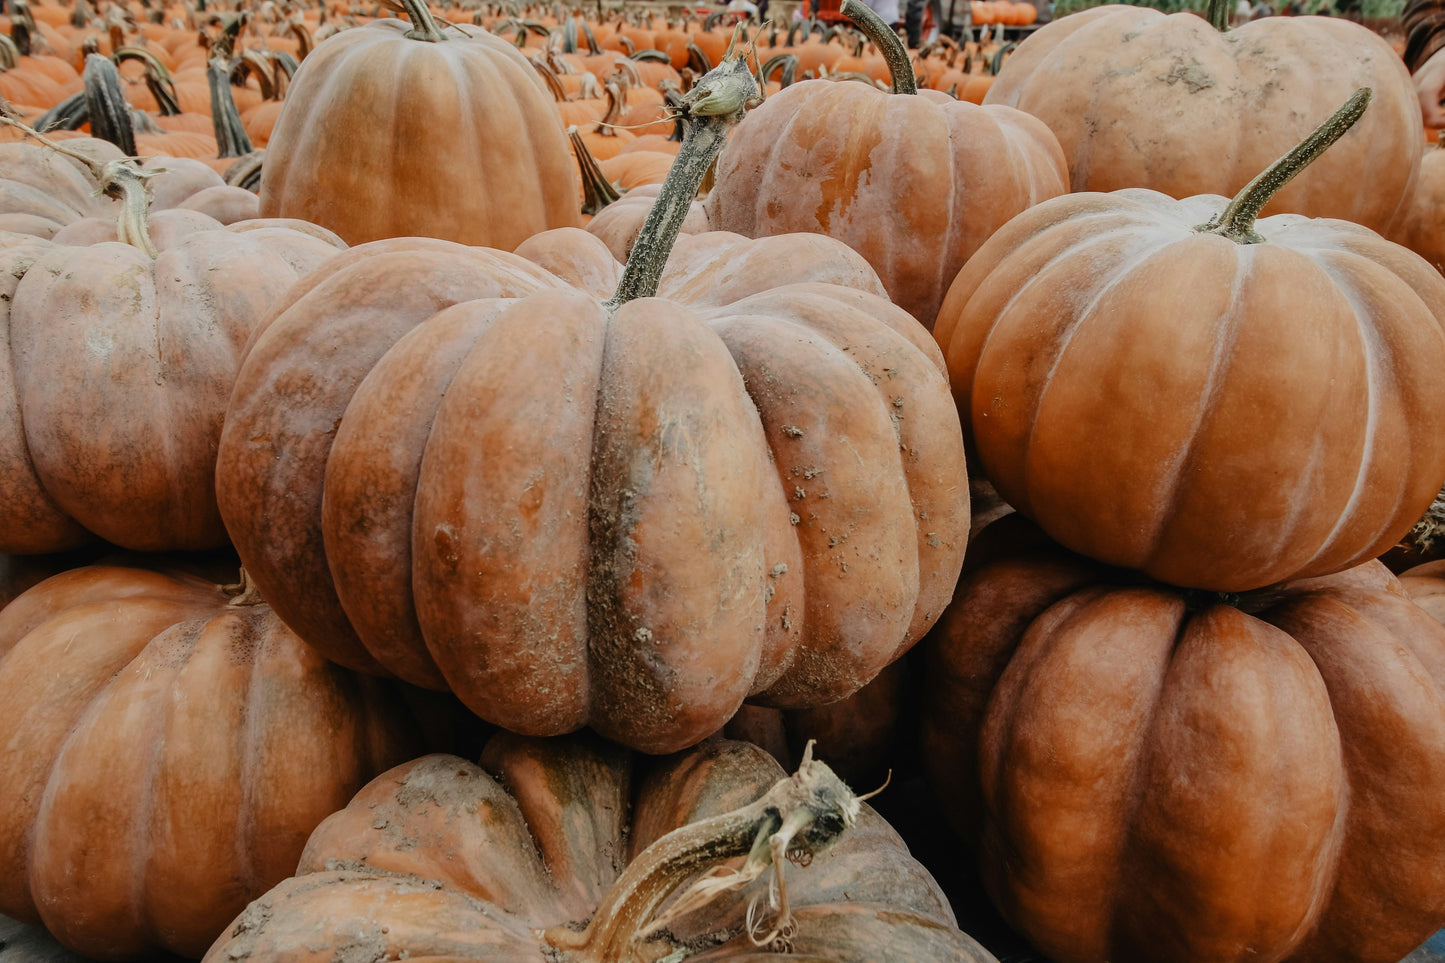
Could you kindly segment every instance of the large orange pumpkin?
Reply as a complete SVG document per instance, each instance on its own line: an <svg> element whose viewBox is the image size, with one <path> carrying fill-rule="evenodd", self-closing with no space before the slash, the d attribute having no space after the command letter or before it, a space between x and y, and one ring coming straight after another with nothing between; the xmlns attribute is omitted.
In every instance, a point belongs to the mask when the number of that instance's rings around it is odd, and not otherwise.
<svg viewBox="0 0 1445 963"><path fill-rule="evenodd" d="M1231 202L1209 195L1178 201L1148 190L1068 195L1026 211L990 240L960 273L949 293L934 333L943 346L958 403L985 472L1003 498L1072 550L1179 585L1238 592L1288 578L1334 572L1376 556L1393 546L1430 504L1445 473L1445 385L1437 375L1445 361L1445 282L1427 262L1360 225L1284 214L1252 222L1280 168Z"/></svg>
<svg viewBox="0 0 1445 963"><path fill-rule="evenodd" d="M539 234L512 254L419 240L376 242L341 255L297 286L252 344L235 387L220 444L217 479L222 515L247 567L287 623L339 662L454 691L484 719L527 734L564 733L590 723L611 738L651 751L676 751L719 729L748 695L789 707L838 700L857 690L925 632L951 591L968 533L968 499L960 431L932 339L904 312L888 303L871 268L839 243L814 234L752 241L730 234L693 235L667 255L707 165L705 154L685 149L655 208L676 218L662 230L644 229L625 271L597 238L575 229ZM740 114L744 93L717 95L712 80L689 93L700 138L721 146L721 125ZM744 66L729 74L745 92L756 89Z"/></svg>
<svg viewBox="0 0 1445 963"><path fill-rule="evenodd" d="M1063 551L1014 516L990 527L1017 526L1003 548L965 574L948 611L925 643L923 758L938 800L977 849L985 884L1004 917L1049 958L1060 963L1313 960L1398 961L1445 922L1445 629L1408 596L1380 562L1230 600L1164 586Z"/></svg>
<svg viewBox="0 0 1445 963"><path fill-rule="evenodd" d="M1012 108L980 107L935 91L917 92L908 55L890 28L882 27L874 38L890 59L897 94L884 93L868 84L822 81L795 83L772 96L742 123L719 159L715 186L706 203L713 228L759 237L796 232L819 233L841 240L863 255L878 273L893 300L930 328L947 288L959 270L989 236L1022 210L1068 190L1065 158L1050 132L1036 119ZM856 19L872 13L857 2L848 8Z"/></svg>
<svg viewBox="0 0 1445 963"><path fill-rule="evenodd" d="M820 763L807 761L789 778L763 750L746 743L716 742L652 765L594 739L536 740L501 734L486 747L480 767L455 756L429 756L381 775L314 832L294 876L251 905L204 958L212 963L297 963L347 959L361 947L368 959L601 963L671 960L756 960L779 950L798 960L913 960L934 963L991 963L993 957L956 926L952 910L928 872L911 858L895 832ZM677 892L688 898L709 888L690 913L659 909ZM786 899L769 904L770 875ZM746 856L739 870L724 861Z"/></svg>
<svg viewBox="0 0 1445 963"><path fill-rule="evenodd" d="M267 147L260 188L262 216L298 217L329 227L351 245L387 237L426 236L510 250L537 231L577 224L577 176L552 101L528 60L509 44L479 28L451 25L442 31L419 0L405 0L413 23L385 19L341 32L318 45L296 71Z"/></svg>
<svg viewBox="0 0 1445 963"><path fill-rule="evenodd" d="M0 912L23 921L41 922L66 945L97 959L129 959L161 949L198 956L245 904L291 872L311 830L370 778L419 749L416 726L403 714L395 687L335 667L306 646L259 600L187 575L99 564L59 574L30 589L0 611L0 785Z"/></svg>
<svg viewBox="0 0 1445 963"><path fill-rule="evenodd" d="M1377 101L1355 132L1274 199L1269 210L1345 219L1385 232L1412 190L1419 163L1420 108L1407 69L1385 40L1360 24L1338 17L1263 17L1226 32L1191 12L1167 14L1149 7L1117 4L1095 7L1051 22L1030 35L1004 64L983 103L1012 106L1040 118L1058 138L1067 160L1073 192L1149 188L1180 198L1203 194L1234 195L1260 170L1306 135L1314 124L1359 87L1373 87ZM1210 8L1226 21L1232 2L1214 0Z"/></svg>

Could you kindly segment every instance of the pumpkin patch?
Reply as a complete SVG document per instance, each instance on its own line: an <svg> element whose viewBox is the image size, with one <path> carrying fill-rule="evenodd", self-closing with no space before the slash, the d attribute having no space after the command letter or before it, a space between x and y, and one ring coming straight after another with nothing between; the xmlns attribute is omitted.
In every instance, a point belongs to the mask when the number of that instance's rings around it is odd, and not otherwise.
<svg viewBox="0 0 1445 963"><path fill-rule="evenodd" d="M1445 228L1437 223L1431 67L1408 73L1445 34L1409 4L1401 43L1386 20L1233 11L983 0L945 4L774 3L772 8L403 0L5 0L0 9L0 552L0 960L375 963L392 960L623 963L783 959L842 963L1400 960L1445 924L1445 728L1439 566L1388 574L1434 556L1445 477Z"/></svg>

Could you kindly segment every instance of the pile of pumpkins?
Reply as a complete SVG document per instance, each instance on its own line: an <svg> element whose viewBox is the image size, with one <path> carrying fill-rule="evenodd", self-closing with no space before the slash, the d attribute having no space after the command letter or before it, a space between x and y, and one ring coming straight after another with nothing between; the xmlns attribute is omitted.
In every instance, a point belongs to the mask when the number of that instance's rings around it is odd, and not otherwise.
<svg viewBox="0 0 1445 963"><path fill-rule="evenodd" d="M996 912L1041 954L1060 963L1310 959L1394 962L1445 925L1445 562L1394 574L1387 561L1445 484L1445 251L1412 82L1388 43L1344 19L1271 17L1228 31L1226 3L1199 15L1103 6L1045 25L1015 49L948 43L912 52L858 0L842 5L859 30L728 26L399 0L395 11L277 5L227 9L12 4L1 51L0 260L0 914L50 931L50 959L648 961L763 959L991 961L929 862L960 838ZM858 791L891 767L929 789L915 855Z"/></svg>

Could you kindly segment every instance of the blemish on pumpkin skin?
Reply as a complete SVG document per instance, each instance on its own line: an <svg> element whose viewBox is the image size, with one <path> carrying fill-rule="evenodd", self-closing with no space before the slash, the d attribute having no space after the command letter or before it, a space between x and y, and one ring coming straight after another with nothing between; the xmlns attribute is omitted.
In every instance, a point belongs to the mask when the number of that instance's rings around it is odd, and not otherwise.
<svg viewBox="0 0 1445 963"><path fill-rule="evenodd" d="M816 212L816 219L824 233L830 232L833 214L841 218L846 217L849 207L854 200L864 176L871 168L871 153L882 140L882 125L864 123L856 126L848 140L848 148L840 153L827 176L819 183L821 199Z"/></svg>

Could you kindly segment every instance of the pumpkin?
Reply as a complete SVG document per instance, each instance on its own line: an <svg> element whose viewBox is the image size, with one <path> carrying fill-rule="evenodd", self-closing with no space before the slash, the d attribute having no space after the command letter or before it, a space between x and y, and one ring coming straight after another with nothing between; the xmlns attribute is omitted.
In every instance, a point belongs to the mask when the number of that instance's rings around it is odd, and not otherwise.
<svg viewBox="0 0 1445 963"><path fill-rule="evenodd" d="M540 230L576 225L576 175L552 103L531 65L514 47L478 28L454 25L441 29L419 0L404 0L412 23L386 19L342 32L317 45L295 74L268 144L260 191L262 216L298 217L332 229L351 245L392 236L427 236L509 250Z"/></svg>
<svg viewBox="0 0 1445 963"><path fill-rule="evenodd" d="M1003 498L1072 550L1173 584L1225 591L1249 590L1283 579L1332 573L1375 557L1395 544L1430 503L1445 475L1445 396L1436 373L1445 362L1445 287L1439 274L1417 256L1358 225L1289 215L1253 220L1286 173L1308 163L1368 100L1364 94L1230 202L1206 195L1181 201L1143 190L1068 195L1026 211L991 239L954 280L934 331L947 357L954 393L983 470Z"/></svg>
<svg viewBox="0 0 1445 963"><path fill-rule="evenodd" d="M42 922L64 945L97 959L126 959L159 949L199 956L245 904L291 872L311 830L369 779L418 750L416 727L399 709L396 688L327 663L295 637L254 594L227 590L197 577L133 567L95 565L54 575L0 609L0 757L7 775L0 788L0 912L25 922Z"/></svg>
<svg viewBox="0 0 1445 963"><path fill-rule="evenodd" d="M1439 271L1445 274L1445 232L1439 228L1445 213L1445 148L1438 144L1424 149L1420 167L1419 179L1399 219L1387 236L1423 257Z"/></svg>
<svg viewBox="0 0 1445 963"><path fill-rule="evenodd" d="M1075 192L1149 188L1180 199L1206 193L1233 196L1260 170L1303 138L1314 124L1361 86L1373 88L1377 102L1352 135L1275 198L1269 211L1346 219L1384 233L1411 192L1419 165L1420 108L1407 69L1385 40L1360 24L1338 17L1264 17L1226 31L1231 0L1211 0L1212 25L1191 11L1169 14L1146 7L1113 4L1085 10L1044 25L1026 39L999 72L983 103L1016 107L1041 119L1057 137L1068 163L1070 188Z"/></svg>
<svg viewBox="0 0 1445 963"><path fill-rule="evenodd" d="M1445 631L1379 562L1231 599L1176 589L1067 553L1015 515L1010 533L969 567L947 612L925 642L922 756L937 799L977 851L985 886L1004 917L1049 958L1063 963L1110 960L1225 961L1300 959L1399 960L1445 923L1445 720Z"/></svg>
<svg viewBox="0 0 1445 963"><path fill-rule="evenodd" d="M928 872L911 858L895 832L821 763L809 759L789 778L763 750L746 743L719 741L651 764L594 739L535 740L502 733L485 747L480 767L455 756L431 755L380 776L312 834L295 875L252 904L205 956L207 963L295 963L342 958L349 948L364 946L369 958L629 963L686 957L698 961L755 959L771 950L791 951L794 959L990 961L994 958L956 927L951 908Z"/></svg>
<svg viewBox="0 0 1445 963"><path fill-rule="evenodd" d="M949 284L982 243L1016 214L1068 190L1064 156L1042 123L1018 110L958 102L944 93L916 90L911 63L897 36L880 22L869 30L891 63L896 95L859 83L807 82L793 84L771 97L741 124L719 160L715 186L706 203L713 228L758 237L794 232L816 232L842 240L869 260L894 301L930 329ZM845 12L857 21L872 13L855 0Z"/></svg>
<svg viewBox="0 0 1445 963"><path fill-rule="evenodd" d="M285 621L339 663L454 692L483 719L532 736L565 733L590 723L608 737L654 753L683 749L721 728L747 696L788 708L839 700L860 688L926 631L953 587L968 532L968 499L960 430L932 339L906 314L888 303L871 268L840 244L815 234L753 241L726 233L686 237L667 258L709 159L757 86L732 59L686 99L698 142L682 153L624 270L596 237L575 229L540 234L509 254L427 240L373 242L339 256L296 286L251 344L227 410L216 471L220 510L245 565Z"/></svg>
<svg viewBox="0 0 1445 963"><path fill-rule="evenodd" d="M659 187L651 184L635 188L603 207L586 225L586 230L603 241L614 258L621 262L625 262L658 195ZM711 228L703 202L691 201L681 230L683 234L697 234L709 232Z"/></svg>
<svg viewBox="0 0 1445 963"><path fill-rule="evenodd" d="M119 222L78 220L56 235L87 246L27 239L0 245L0 294L0 479L7 496L0 508L0 552L21 553L59 552L97 537L134 550L203 549L227 544L214 494L215 444L240 353L253 327L296 279L337 252L340 241L286 225L223 227L197 211L166 211L147 220L139 173L113 162L101 173L128 193Z"/></svg>

